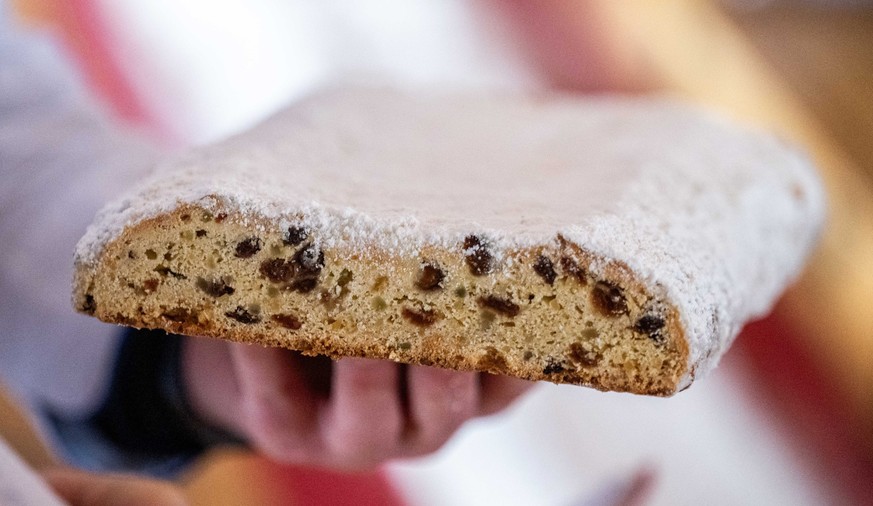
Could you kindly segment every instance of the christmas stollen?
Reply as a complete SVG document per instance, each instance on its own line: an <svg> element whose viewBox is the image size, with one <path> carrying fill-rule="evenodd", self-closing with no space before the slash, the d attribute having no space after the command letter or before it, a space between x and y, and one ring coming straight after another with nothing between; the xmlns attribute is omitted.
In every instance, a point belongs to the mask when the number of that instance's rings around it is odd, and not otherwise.
<svg viewBox="0 0 873 506"><path fill-rule="evenodd" d="M104 209L77 246L74 303L78 310L109 322L288 348L311 354L370 357L654 395L671 395L714 366L747 320L764 314L801 268L818 235L824 215L824 197L815 172L800 152L768 134L748 130L669 98L530 96L349 89L326 91L303 100L247 132L164 163L132 191Z"/></svg>

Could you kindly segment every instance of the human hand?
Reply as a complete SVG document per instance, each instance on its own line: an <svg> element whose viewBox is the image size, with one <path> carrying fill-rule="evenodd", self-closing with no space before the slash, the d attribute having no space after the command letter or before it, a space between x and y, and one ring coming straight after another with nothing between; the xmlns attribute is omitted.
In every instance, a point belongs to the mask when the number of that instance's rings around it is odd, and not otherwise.
<svg viewBox="0 0 873 506"><path fill-rule="evenodd" d="M349 358L333 362L323 357L309 357L281 349L192 338L187 342L184 363L190 400L194 409L206 420L241 435L260 451L278 461L343 469L369 468L392 458L420 456L435 451L467 420L500 411L533 384L514 378L474 372L448 370L431 367L398 364L389 361Z"/></svg>

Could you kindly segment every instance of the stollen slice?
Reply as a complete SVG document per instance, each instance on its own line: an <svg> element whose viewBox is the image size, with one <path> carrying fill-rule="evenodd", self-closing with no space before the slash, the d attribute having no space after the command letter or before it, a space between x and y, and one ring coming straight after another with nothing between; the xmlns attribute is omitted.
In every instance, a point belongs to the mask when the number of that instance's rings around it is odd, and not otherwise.
<svg viewBox="0 0 873 506"><path fill-rule="evenodd" d="M297 103L249 131L163 164L129 193L102 210L76 249L75 308L109 322L288 348L308 354L369 357L653 395L671 395L714 366L747 320L763 315L801 268L818 236L824 215L824 196L816 174L802 153L771 135L742 128L711 113L665 97L628 98L438 92L407 93L383 89L338 89L321 92Z"/></svg>

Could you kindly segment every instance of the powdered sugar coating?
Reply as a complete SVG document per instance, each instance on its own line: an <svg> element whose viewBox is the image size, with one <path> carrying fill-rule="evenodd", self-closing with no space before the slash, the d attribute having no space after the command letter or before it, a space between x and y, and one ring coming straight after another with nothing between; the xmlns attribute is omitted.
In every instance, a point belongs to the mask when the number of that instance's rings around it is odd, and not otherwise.
<svg viewBox="0 0 873 506"><path fill-rule="evenodd" d="M818 234L824 212L824 199L817 177L803 156L773 137L739 128L721 119L666 98L594 98L497 96L427 93L411 96L384 90L334 90L300 102L251 131L163 165L131 193L103 210L78 247L77 262L93 264L106 244L131 225L189 202L235 209L261 227L265 218L280 227L300 219L317 230L325 247L340 247L364 254L375 251L412 256L424 246L456 247L471 232L488 237L498 258L508 249L555 242L559 235L592 252L626 263L655 293L662 294L679 309L689 344L693 376L711 369L747 320L764 313L800 268Z"/></svg>

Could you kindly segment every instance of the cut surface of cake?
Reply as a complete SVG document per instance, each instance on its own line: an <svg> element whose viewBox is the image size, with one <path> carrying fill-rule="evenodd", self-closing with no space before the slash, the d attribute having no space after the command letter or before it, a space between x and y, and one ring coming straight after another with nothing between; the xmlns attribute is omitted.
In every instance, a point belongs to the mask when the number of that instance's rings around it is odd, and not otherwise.
<svg viewBox="0 0 873 506"><path fill-rule="evenodd" d="M425 92L412 94L380 89L341 89L322 92L291 106L250 131L169 161L101 212L76 249L75 308L109 322L288 348L311 354L370 357L654 395L671 395L714 366L746 321L764 313L800 269L819 233L825 201L815 172L801 153L770 135L741 128L714 115L667 98L537 96Z"/></svg>

